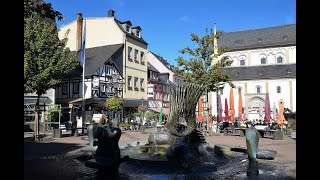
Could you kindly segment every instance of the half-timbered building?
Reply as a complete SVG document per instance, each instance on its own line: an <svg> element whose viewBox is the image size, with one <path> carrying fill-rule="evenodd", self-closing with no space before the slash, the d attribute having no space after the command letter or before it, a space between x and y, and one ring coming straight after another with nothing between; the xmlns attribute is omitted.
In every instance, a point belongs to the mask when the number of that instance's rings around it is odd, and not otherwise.
<svg viewBox="0 0 320 180"><path fill-rule="evenodd" d="M85 83L84 93L86 117L86 121L91 121L93 113L100 113L103 109L103 105L106 99L112 97L116 97L123 98L123 77L117 65L122 59L123 44L117 44L91 48L86 49L86 57L84 74L85 76ZM79 66L69 77L65 79L62 85L56 89L56 102L64 107L64 121L69 120L73 113L80 118L81 114L80 110L81 110L83 94L82 91L82 77L83 71L82 66Z"/></svg>

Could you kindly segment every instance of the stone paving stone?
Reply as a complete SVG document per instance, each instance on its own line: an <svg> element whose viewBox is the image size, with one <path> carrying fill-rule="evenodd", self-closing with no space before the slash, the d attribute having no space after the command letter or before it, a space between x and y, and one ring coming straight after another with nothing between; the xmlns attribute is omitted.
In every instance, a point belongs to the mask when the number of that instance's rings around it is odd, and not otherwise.
<svg viewBox="0 0 320 180"><path fill-rule="evenodd" d="M47 143L52 146L41 147L41 143L33 143L31 142L25 143L25 172L24 170L25 179L43 179L47 180L54 179L95 179L95 174L96 170L85 167L83 161L74 158L73 156L66 156L67 153L76 155L77 150L84 148L89 148L87 140L82 140L81 137L70 137L57 138ZM262 149L269 149L276 150L277 154L274 160L259 160L259 167L261 171L259 179L295 179L296 169L296 141L285 136L283 140L274 140L267 138L261 138L259 144ZM204 179L246 179L245 172L245 168L247 163L246 158L241 160L239 159L233 162L233 165L216 163L218 170L217 172L204 177ZM245 137L233 136L204 136L208 144L223 144L233 147L242 146L246 146ZM129 145L136 145L138 141L142 144L147 142L149 134L143 134L139 132L123 131L118 145L123 148ZM120 172L118 179L141 179L141 174L145 170L139 170L130 175L130 178ZM126 173L126 163L119 166ZM152 179L152 176L150 176L146 177ZM156 175L154 178L161 177ZM62 146L59 148L52 148L55 147Z"/></svg>

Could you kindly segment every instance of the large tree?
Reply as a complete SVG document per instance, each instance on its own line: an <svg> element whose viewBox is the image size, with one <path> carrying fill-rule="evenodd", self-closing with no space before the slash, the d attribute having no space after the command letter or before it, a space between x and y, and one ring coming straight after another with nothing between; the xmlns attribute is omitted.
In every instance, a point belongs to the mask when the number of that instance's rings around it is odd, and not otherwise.
<svg viewBox="0 0 320 180"><path fill-rule="evenodd" d="M46 3L42 1L44 0L24 0L24 17L31 17L35 14L36 14L42 17L42 18L55 20L56 17L58 20L62 20L63 18L62 14L58 11L53 9L51 3Z"/></svg>
<svg viewBox="0 0 320 180"><path fill-rule="evenodd" d="M53 88L61 84L62 80L80 64L76 60L76 54L71 52L67 47L66 49L67 38L59 39L55 21L48 21L48 17L50 20L54 16L59 18L61 14L51 8L51 5L43 5L38 8L32 6L26 5L27 0L25 0L25 6L27 13L25 13L24 22L24 93L35 93L38 95L37 106L39 103L39 97L47 91L48 89ZM42 9L42 12L38 9Z"/></svg>
<svg viewBox="0 0 320 180"><path fill-rule="evenodd" d="M217 91L225 82L229 83L233 88L234 86L232 82L229 74L223 72L223 68L231 65L233 61L226 58L221 58L217 63L212 63L214 56L217 57L224 53L228 51L227 47L223 47L219 48L217 53L218 54L214 55L214 38L219 38L223 31L218 31L215 35L211 28L210 32L206 28L204 37L200 37L192 32L191 36L191 40L197 44L197 47L193 49L188 46L185 48L179 51L182 55L188 55L186 56L179 56L176 60L178 63L179 68L175 69L175 73L179 74L183 76L186 82L192 82L198 84L202 84L206 85L208 91Z"/></svg>

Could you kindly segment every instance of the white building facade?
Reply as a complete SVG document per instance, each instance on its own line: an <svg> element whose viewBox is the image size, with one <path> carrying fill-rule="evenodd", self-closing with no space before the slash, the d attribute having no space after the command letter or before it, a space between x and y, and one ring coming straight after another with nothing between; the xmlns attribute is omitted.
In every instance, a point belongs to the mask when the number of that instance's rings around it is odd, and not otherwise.
<svg viewBox="0 0 320 180"><path fill-rule="evenodd" d="M259 119L259 109L260 103L264 109L266 93L269 93L269 97L271 110L275 104L278 113L279 111L279 102L282 98L284 102L284 107L289 109L294 112L296 111L296 24L288 25L259 29L224 33L220 36L217 43L218 47L227 47L230 51L221 55L218 59L219 61L223 56L233 60L232 66L224 68L225 72L229 73L235 86L233 90L234 96L234 104L235 120L239 115L238 111L239 101L239 92L241 92L242 98L243 116L245 113L245 109L248 109L248 120ZM225 103L226 98L230 109L230 88L229 84L225 84L224 89L216 93L212 93L211 100L213 109L212 111L213 115L217 116L217 93L221 98L223 112L222 115L224 118ZM271 113L271 117L274 118L273 113Z"/></svg>
<svg viewBox="0 0 320 180"><path fill-rule="evenodd" d="M178 75L173 72L174 66L169 64L167 61L160 56L154 53L149 51L147 55L147 61L161 73L169 73L169 81L174 84L179 85L183 83L183 77Z"/></svg>

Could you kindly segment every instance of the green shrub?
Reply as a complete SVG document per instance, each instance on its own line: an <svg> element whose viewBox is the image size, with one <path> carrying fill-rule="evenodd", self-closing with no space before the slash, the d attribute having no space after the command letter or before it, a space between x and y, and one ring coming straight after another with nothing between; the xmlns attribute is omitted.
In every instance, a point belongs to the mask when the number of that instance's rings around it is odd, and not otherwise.
<svg viewBox="0 0 320 180"><path fill-rule="evenodd" d="M288 120L288 126L291 131L296 131L296 120L291 118L289 119Z"/></svg>

